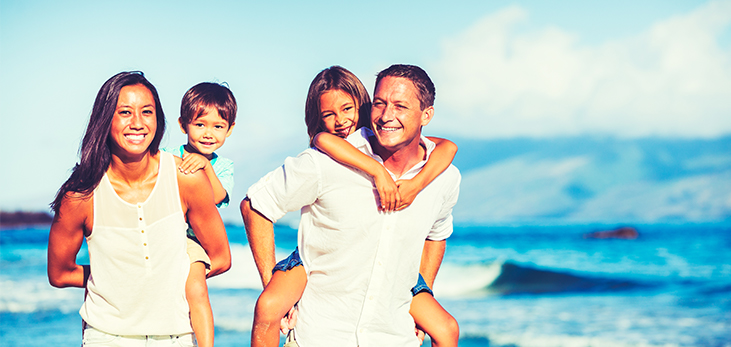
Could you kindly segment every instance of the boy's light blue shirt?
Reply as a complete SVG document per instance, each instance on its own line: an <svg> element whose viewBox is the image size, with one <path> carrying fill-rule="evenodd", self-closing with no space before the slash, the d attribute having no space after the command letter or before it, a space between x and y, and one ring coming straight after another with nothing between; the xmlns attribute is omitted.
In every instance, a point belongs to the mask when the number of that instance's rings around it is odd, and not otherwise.
<svg viewBox="0 0 731 347"><path fill-rule="evenodd" d="M226 197L221 202L216 205L219 208L223 208L228 206L230 201L230 193L232 192L234 184L234 165L232 160L218 156L216 153L213 153L213 157L210 161L216 175L226 192ZM182 157L184 153L184 145L182 145L178 148L172 147L162 149L164 151Z"/></svg>

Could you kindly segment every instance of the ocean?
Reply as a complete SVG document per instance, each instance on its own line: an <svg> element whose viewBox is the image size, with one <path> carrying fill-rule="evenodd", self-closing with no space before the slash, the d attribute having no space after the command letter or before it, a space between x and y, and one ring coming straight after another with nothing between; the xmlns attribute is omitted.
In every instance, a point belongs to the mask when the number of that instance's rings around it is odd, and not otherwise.
<svg viewBox="0 0 731 347"><path fill-rule="evenodd" d="M586 233L616 227L611 225L491 226L457 226L447 245L447 251L434 288L436 298L460 323L460 346L558 347L671 346L731 346L731 225L727 224L667 224L635 225L640 235L635 240L583 238ZM78 311L83 299L83 289L50 287L46 275L46 254L48 227L0 230L0 346L78 346L81 340L81 322ZM248 346L254 305L261 287L242 226L228 226L234 266L228 273L209 280L210 295L215 317L217 346ZM275 226L278 257L284 257L294 248L296 231L285 226ZM79 262L89 263L85 246L79 254Z"/></svg>

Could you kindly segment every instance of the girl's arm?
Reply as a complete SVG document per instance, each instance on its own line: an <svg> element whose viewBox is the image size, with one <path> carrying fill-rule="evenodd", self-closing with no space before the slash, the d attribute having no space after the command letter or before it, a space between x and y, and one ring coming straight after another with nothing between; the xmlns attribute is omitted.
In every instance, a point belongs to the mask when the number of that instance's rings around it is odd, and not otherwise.
<svg viewBox="0 0 731 347"><path fill-rule="evenodd" d="M71 287L85 288L90 272L90 265L78 265L75 260L84 239L86 229L90 230L91 223L87 223L92 211L91 197L82 197L77 193L67 193L62 200L58 211L55 215L51 226L49 235L47 272L50 284L56 288Z"/></svg>
<svg viewBox="0 0 731 347"><path fill-rule="evenodd" d="M339 137L326 132L321 132L314 137L313 144L318 148L340 163L362 170L374 178L374 182L379 195L382 211L394 211L400 204L401 199L396 185L385 167L372 158L358 150L345 140Z"/></svg>
<svg viewBox="0 0 731 347"><path fill-rule="evenodd" d="M416 176L409 180L400 180L395 183L399 187L400 203L395 210L400 210L410 205L413 201L418 193L428 185L445 170L448 168L454 158L458 148L454 143L448 140L434 137L428 137L428 139L434 142L436 146L432 152L427 162L422 169Z"/></svg>

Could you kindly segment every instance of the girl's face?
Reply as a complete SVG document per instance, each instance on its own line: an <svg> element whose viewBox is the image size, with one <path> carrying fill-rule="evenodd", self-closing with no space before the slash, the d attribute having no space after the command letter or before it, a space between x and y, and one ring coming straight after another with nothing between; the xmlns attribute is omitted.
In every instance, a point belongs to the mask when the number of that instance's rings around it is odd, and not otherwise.
<svg viewBox="0 0 731 347"><path fill-rule="evenodd" d="M359 119L358 106L350 95L340 90L328 90L320 96L320 113L323 124L326 131L340 137L345 138L356 130Z"/></svg>
<svg viewBox="0 0 731 347"><path fill-rule="evenodd" d="M147 151L155 136L157 126L156 105L152 94L148 88L142 85L138 84L121 87L116 108L113 116L110 134L112 141L112 153L123 156L144 154Z"/></svg>

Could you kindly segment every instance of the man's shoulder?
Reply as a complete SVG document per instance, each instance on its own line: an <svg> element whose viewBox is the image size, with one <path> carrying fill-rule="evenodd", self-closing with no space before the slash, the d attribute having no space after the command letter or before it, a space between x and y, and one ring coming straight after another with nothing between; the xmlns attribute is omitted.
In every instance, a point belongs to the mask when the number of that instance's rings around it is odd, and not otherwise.
<svg viewBox="0 0 731 347"><path fill-rule="evenodd" d="M445 180L453 182L459 183L461 179L461 174L458 168L454 165L450 164L446 170L439 176L443 176Z"/></svg>

